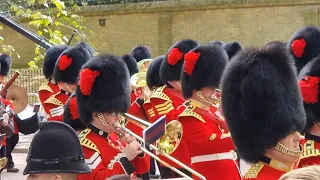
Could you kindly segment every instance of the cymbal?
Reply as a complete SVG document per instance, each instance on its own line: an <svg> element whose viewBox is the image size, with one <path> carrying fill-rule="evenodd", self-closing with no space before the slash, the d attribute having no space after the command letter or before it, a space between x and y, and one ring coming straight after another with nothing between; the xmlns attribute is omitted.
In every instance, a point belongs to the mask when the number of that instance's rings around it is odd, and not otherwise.
<svg viewBox="0 0 320 180"><path fill-rule="evenodd" d="M6 99L10 101L13 105L15 115L21 112L27 107L28 103L28 94L26 88L22 87L18 85L11 85L8 90L7 92Z"/></svg>

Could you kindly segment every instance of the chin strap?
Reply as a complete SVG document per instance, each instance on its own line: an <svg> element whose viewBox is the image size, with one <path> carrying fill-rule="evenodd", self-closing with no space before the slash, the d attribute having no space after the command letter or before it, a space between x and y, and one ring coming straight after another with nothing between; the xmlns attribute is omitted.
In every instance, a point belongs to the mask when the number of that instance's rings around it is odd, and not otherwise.
<svg viewBox="0 0 320 180"><path fill-rule="evenodd" d="M299 147L300 145L300 150L298 151L293 150L287 147L279 142L278 142L276 146L273 148L283 153L291 156L295 156L299 157L301 156L303 152L302 153L302 148L300 144Z"/></svg>

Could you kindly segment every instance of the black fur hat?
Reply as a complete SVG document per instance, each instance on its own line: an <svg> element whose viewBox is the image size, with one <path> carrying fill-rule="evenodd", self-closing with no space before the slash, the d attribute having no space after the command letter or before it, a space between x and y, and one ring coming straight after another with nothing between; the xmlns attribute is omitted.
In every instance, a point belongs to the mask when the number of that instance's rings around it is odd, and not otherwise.
<svg viewBox="0 0 320 180"><path fill-rule="evenodd" d="M80 117L79 116L77 104L76 100L75 93L72 93L66 103L64 107L63 119L64 123L68 124L69 125L75 130L83 130L86 128L84 124L80 121Z"/></svg>
<svg viewBox="0 0 320 180"><path fill-rule="evenodd" d="M307 124L305 128L302 132L304 133L308 132L315 122L319 122L320 120L320 91L319 93L320 87L320 55L319 55L303 67L298 77L299 81L299 85L301 90L302 96L304 100L304 106L306 111L307 117Z"/></svg>
<svg viewBox="0 0 320 180"><path fill-rule="evenodd" d="M134 74L139 72L139 71L136 59L132 56L130 54L126 54L124 55L123 55L121 59L124 61L127 66L127 67L129 71L130 77L134 75Z"/></svg>
<svg viewBox="0 0 320 180"><path fill-rule="evenodd" d="M303 102L297 81L296 69L292 58L287 52L277 46L267 46L260 49L253 48L242 51L231 60L226 67L221 81L222 103L223 112L237 150L241 158L249 162L254 162L258 161L259 157L264 154L266 150L275 146L277 142L291 133L303 129L306 123L306 115L303 106Z"/></svg>
<svg viewBox="0 0 320 180"><path fill-rule="evenodd" d="M82 65L83 65L88 61L91 59L92 55L88 50L88 44L87 44L83 42L79 43L74 46L67 49L61 54L56 63L54 69L54 78L56 82L75 83L80 70Z"/></svg>
<svg viewBox="0 0 320 180"><path fill-rule="evenodd" d="M132 50L130 54L135 58L137 62L138 62L144 59L150 59L151 57L151 51L149 47L145 45L139 45L132 49Z"/></svg>
<svg viewBox="0 0 320 180"><path fill-rule="evenodd" d="M164 84L162 80L160 78L159 72L161 64L165 56L164 55L154 58L153 60L149 66L147 71L146 78L147 84L149 88L158 87L163 86Z"/></svg>
<svg viewBox="0 0 320 180"><path fill-rule="evenodd" d="M240 43L236 42L228 42L223 44L222 44L221 48L223 48L227 53L230 61L239 51L242 51L242 45L241 47Z"/></svg>
<svg viewBox="0 0 320 180"><path fill-rule="evenodd" d="M86 174L91 172L90 167L86 164L84 154L78 136L74 130L70 126L62 122L50 121L39 123L39 129L34 136L30 145L26 161L28 162L24 170L23 175L29 174L48 173L69 173Z"/></svg>
<svg viewBox="0 0 320 180"><path fill-rule="evenodd" d="M221 47L223 44L223 42L216 40L211 41L208 45L209 45L217 47Z"/></svg>
<svg viewBox="0 0 320 180"><path fill-rule="evenodd" d="M298 74L303 67L305 65L315 57L319 55L320 53L320 30L318 27L314 26L307 26L303 28L296 31L290 39L288 43L287 44L287 48L288 50L294 58L296 65Z"/></svg>
<svg viewBox="0 0 320 180"><path fill-rule="evenodd" d="M78 108L79 115L81 120L85 125L91 121L93 111L94 112L113 112L120 113L127 112L130 105L130 79L128 70L125 64L121 59L122 58L116 56L106 54L108 55L95 56L92 60L87 62L82 68L79 75L77 80L76 97Z"/></svg>
<svg viewBox="0 0 320 180"><path fill-rule="evenodd" d="M218 47L214 47L209 45L207 46L199 46L188 52L184 57L184 61L183 70L181 73L181 77L182 93L185 98L190 98L192 94L193 90L200 90L205 87L219 87L220 80L224 69L228 61L228 57L225 51Z"/></svg>
<svg viewBox="0 0 320 180"><path fill-rule="evenodd" d="M43 64L43 73L46 79L48 79L52 77L54 69L55 64L59 57L61 53L67 49L69 47L65 45L53 45L55 46L51 46L46 52L46 53Z"/></svg>
<svg viewBox="0 0 320 180"><path fill-rule="evenodd" d="M160 77L163 82L166 83L169 81L179 81L184 60L184 55L199 45L196 41L190 39L187 39L179 41L172 46L162 62L162 63L160 67Z"/></svg>
<svg viewBox="0 0 320 180"><path fill-rule="evenodd" d="M10 70L12 64L12 60L11 56L10 56L6 54L0 54L0 75L4 75L7 76Z"/></svg>

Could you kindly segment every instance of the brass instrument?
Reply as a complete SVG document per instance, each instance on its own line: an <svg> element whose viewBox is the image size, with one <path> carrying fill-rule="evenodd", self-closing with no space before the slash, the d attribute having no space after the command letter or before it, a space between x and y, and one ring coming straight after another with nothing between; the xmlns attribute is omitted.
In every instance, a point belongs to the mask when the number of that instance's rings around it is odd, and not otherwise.
<svg viewBox="0 0 320 180"><path fill-rule="evenodd" d="M145 59L143 60L142 60L137 63L139 71L139 72L134 74L130 79L130 83L132 88L135 92L135 93L139 95L142 93L144 93L145 97L148 97L152 94L147 86L146 78L147 70L153 59Z"/></svg>
<svg viewBox="0 0 320 180"><path fill-rule="evenodd" d="M9 87L7 92L6 99L10 101L13 105L14 109L14 113L17 114L21 112L27 107L28 103L28 94L26 88L22 87L18 85L13 85Z"/></svg>
<svg viewBox="0 0 320 180"><path fill-rule="evenodd" d="M172 161L182 167L196 176L201 179L205 180L206 178L194 170L179 161L171 156L170 155L179 145L181 141L182 135L182 126L180 122L176 120L173 120L166 125L166 130L165 135L161 137L158 141L157 146L150 144L149 147L154 150L158 153ZM123 116L123 117L119 123L115 124L116 127L136 138L139 142L144 142L143 138L142 138L125 127L126 123L129 121L143 128L144 129L150 126L152 124L141 119L127 113L126 112ZM141 147L141 150L152 157L156 160L163 164L177 173L186 178L191 179L190 177L182 172L176 168L170 165L162 160L157 156L146 149Z"/></svg>

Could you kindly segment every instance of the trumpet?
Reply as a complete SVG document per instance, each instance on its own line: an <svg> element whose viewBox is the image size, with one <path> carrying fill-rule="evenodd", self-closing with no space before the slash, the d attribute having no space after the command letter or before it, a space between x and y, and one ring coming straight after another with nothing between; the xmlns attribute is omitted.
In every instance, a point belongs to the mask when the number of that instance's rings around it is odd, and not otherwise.
<svg viewBox="0 0 320 180"><path fill-rule="evenodd" d="M181 141L182 135L182 127L179 121L174 120L166 125L166 130L165 135L160 138L156 146L152 144L149 144L148 147L154 150L158 153L177 164L201 179L206 180L206 178L199 173L189 167L173 157L169 155L176 149ZM144 143L143 137L142 138L125 127L125 126L129 121L139 126L144 129L150 126L152 124L130 114L125 113L122 118L120 122L115 124L116 127L136 138L139 142ZM150 152L141 146L141 150L145 153L149 155L153 158L185 178L193 179L187 175L159 158L158 156Z"/></svg>

